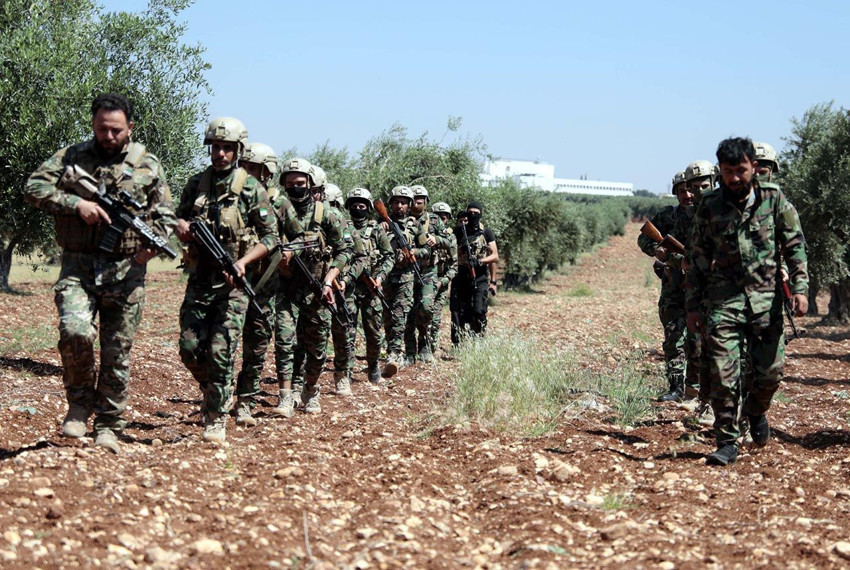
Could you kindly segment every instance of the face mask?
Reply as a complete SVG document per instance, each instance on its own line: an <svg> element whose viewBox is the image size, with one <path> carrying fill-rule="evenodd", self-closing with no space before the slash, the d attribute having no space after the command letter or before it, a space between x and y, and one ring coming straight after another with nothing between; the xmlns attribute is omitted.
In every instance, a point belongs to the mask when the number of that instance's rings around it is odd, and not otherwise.
<svg viewBox="0 0 850 570"><path fill-rule="evenodd" d="M468 227L472 232L478 229L481 217L481 213L468 213Z"/></svg>
<svg viewBox="0 0 850 570"><path fill-rule="evenodd" d="M310 197L309 188L305 187L286 187L285 189L288 196L292 201L300 203L304 201Z"/></svg>
<svg viewBox="0 0 850 570"><path fill-rule="evenodd" d="M369 215L369 211L367 210L352 209L350 212L351 217L353 221L362 221L366 219Z"/></svg>

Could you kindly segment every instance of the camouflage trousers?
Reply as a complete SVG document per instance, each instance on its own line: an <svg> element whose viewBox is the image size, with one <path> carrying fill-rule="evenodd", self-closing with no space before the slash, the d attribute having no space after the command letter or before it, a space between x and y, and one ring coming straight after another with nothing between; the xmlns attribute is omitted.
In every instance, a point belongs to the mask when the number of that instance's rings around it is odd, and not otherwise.
<svg viewBox="0 0 850 570"><path fill-rule="evenodd" d="M778 295L770 310L762 313L753 313L745 296L741 295L708 310L705 319L707 347L710 365L711 401L716 420L714 425L718 446L734 442L740 435L739 421L742 413L754 415L764 415L768 410L773 396L778 388L783 372L785 355L782 302ZM747 349L749 356L750 374L748 395L744 400L743 393L746 382Z"/></svg>
<svg viewBox="0 0 850 570"><path fill-rule="evenodd" d="M457 346L464 335L483 335L486 329L489 288L489 275L485 268L480 269L481 274L473 280L465 268L460 268L456 277L452 281L452 288L450 302L450 307L452 315L452 343Z"/></svg>
<svg viewBox="0 0 850 570"><path fill-rule="evenodd" d="M295 356L299 346L303 348L304 378L306 384L313 384L318 380L326 359L326 353L331 323L331 312L321 301L321 297L313 293L305 294L301 291L292 291L291 288L282 287L275 300L279 322L275 329L279 334L280 343L276 345L277 371L279 381L293 379L293 371L301 365Z"/></svg>
<svg viewBox="0 0 850 570"><path fill-rule="evenodd" d="M119 433L127 423L121 416L128 402L130 373L130 352L136 330L140 322L145 300L144 285L146 266L137 264L128 259L111 259L100 255L63 252L59 278L54 287L54 296L59 318L59 337L58 349L63 363L63 382L68 402L95 413L94 428L107 428ZM94 343L100 339L100 370L95 365ZM99 316L99 325L94 322Z"/></svg>
<svg viewBox="0 0 850 570"><path fill-rule="evenodd" d="M449 299L449 289L447 285L446 286L440 285L435 298L435 304L434 313L430 329L430 343L433 351L436 351L439 345L439 336L443 313L445 307Z"/></svg>
<svg viewBox="0 0 850 570"><path fill-rule="evenodd" d="M245 317L245 322L242 334L242 366L236 381L236 397L252 397L260 393L260 380L265 364L267 350L278 321L275 302L275 297L279 282L278 278L274 275L264 286L261 290L257 291L256 300L259 305L265 309L261 314L250 302ZM275 334L276 338L280 335Z"/></svg>
<svg viewBox="0 0 850 570"><path fill-rule="evenodd" d="M357 323L355 296L350 287L345 290L345 300L346 308L351 318L351 322L346 327L343 308L339 306L340 300L337 294L337 309L339 313L339 318L331 317L331 336L334 353L333 363L335 372L352 372L354 363L354 346Z"/></svg>
<svg viewBox="0 0 850 570"><path fill-rule="evenodd" d="M384 342L383 315L383 307L380 299L377 295L373 295L366 286L358 282L353 296L351 312L354 317L354 324L349 330L351 351L349 369L353 366L354 354L353 349L355 344L358 319L362 325L366 346L366 359L368 365L377 365Z"/></svg>
<svg viewBox="0 0 850 570"><path fill-rule="evenodd" d="M688 334L686 324L686 314L683 300L680 295L665 295L663 291L658 302L658 310L659 318L664 330L664 340L662 346L665 357L666 376L671 389L675 389L680 379L684 380L689 359L686 349L686 338Z"/></svg>
<svg viewBox="0 0 850 570"><path fill-rule="evenodd" d="M438 271L436 266L422 268L421 272L423 283L419 283L418 279L414 279L414 287L413 304L406 322L404 334L405 353L409 356L413 356L430 345L430 329L434 318L436 303L436 296L439 285Z"/></svg>
<svg viewBox="0 0 850 570"><path fill-rule="evenodd" d="M403 349L404 334L407 318L413 305L414 282L415 278L412 268L401 271L394 271L390 273L383 285L384 296L391 310L384 309L384 325L386 336L388 355L401 354Z"/></svg>
<svg viewBox="0 0 850 570"><path fill-rule="evenodd" d="M199 383L203 396L203 407L205 411L227 413L231 407L234 388L233 370L248 303L246 294L242 290L231 288L219 278L212 280L200 281L190 278L180 312L180 329L179 352L182 361Z"/></svg>

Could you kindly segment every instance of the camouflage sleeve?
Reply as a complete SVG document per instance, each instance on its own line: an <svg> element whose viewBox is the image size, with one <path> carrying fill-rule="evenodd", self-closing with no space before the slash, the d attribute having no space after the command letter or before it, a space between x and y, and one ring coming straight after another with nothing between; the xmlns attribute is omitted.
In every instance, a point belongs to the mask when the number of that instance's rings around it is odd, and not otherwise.
<svg viewBox="0 0 850 570"><path fill-rule="evenodd" d="M458 255L457 240L453 235L449 234L447 238L450 244L449 249L450 258L449 267L444 277L450 282L456 275L458 270Z"/></svg>
<svg viewBox="0 0 850 570"><path fill-rule="evenodd" d="M369 267L369 257L366 249L363 243L363 239L358 231L349 223L349 229L352 239L352 256L344 276L343 277L347 287L356 282L364 272L368 271Z"/></svg>
<svg viewBox="0 0 850 570"><path fill-rule="evenodd" d="M339 218L336 214L329 210L322 220L322 225L325 231L325 235L327 243L332 249L332 259L330 263L330 267L336 267L341 273L347 264L351 261L353 251L352 242L345 239L344 232L348 230L345 229L345 222Z"/></svg>
<svg viewBox="0 0 850 570"><path fill-rule="evenodd" d="M249 176L243 188L242 196L249 197L248 219L251 226L256 230L259 242L264 245L270 250L275 247L278 239L277 221L272 211L265 188L254 178Z"/></svg>
<svg viewBox="0 0 850 570"><path fill-rule="evenodd" d="M417 221L416 224L417 230L413 240L414 244L411 244L411 248L416 249L413 252L417 258L425 260L429 259L431 255L431 250L427 243L427 235L421 223Z"/></svg>
<svg viewBox="0 0 850 570"><path fill-rule="evenodd" d="M808 284L807 255L805 245L805 241L797 211L787 199L782 191L779 191L777 197L776 231L782 253L782 257L787 266L789 277L790 287L793 294L799 294L808 295Z"/></svg>
<svg viewBox="0 0 850 570"><path fill-rule="evenodd" d="M67 148L59 151L43 163L39 167L28 179L24 191L24 200L34 206L51 214L57 215L61 214L72 215L76 213L76 208L83 199L72 193L66 192L57 188L57 184L63 173L65 165L64 159Z"/></svg>
<svg viewBox="0 0 850 570"><path fill-rule="evenodd" d="M395 256L391 244L389 236L379 223L375 229L377 236L376 242L379 253L377 266L374 270L373 277L385 281L387 276L393 269L395 261Z"/></svg>
<svg viewBox="0 0 850 570"><path fill-rule="evenodd" d="M692 222L691 249L689 253L690 266L686 276L685 295L685 304L687 312L700 311L705 288L707 283L713 257L713 248L710 233L710 209L705 207L705 201L703 201L695 214Z"/></svg>
<svg viewBox="0 0 850 570"><path fill-rule="evenodd" d="M175 228L177 221L173 207L171 193L164 170L158 158L153 155L148 154L143 165L151 171L154 180L146 189L147 203L153 228L161 236L168 238Z"/></svg>
<svg viewBox="0 0 850 570"><path fill-rule="evenodd" d="M201 174L196 174L189 179L182 192L180 197L180 201L176 210L175 209L175 214L178 219L191 220L192 218L192 211L197 190L200 180Z"/></svg>
<svg viewBox="0 0 850 570"><path fill-rule="evenodd" d="M281 238L285 237L290 242L304 235L304 229L299 219L292 203L287 198L280 200L275 210L278 221L278 228Z"/></svg>

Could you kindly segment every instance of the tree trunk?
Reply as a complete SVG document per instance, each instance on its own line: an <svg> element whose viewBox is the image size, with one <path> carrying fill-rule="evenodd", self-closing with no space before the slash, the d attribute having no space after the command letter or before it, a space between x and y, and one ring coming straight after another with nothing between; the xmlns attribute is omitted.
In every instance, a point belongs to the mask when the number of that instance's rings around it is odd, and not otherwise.
<svg viewBox="0 0 850 570"><path fill-rule="evenodd" d="M809 290L809 294L808 298L809 302L807 314L809 316L816 316L820 314L817 304L817 296L820 290L820 286L816 278L810 275Z"/></svg>
<svg viewBox="0 0 850 570"><path fill-rule="evenodd" d="M18 240L13 238L6 247L0 247L0 291L5 292L11 291L9 283L9 279L12 262L12 256Z"/></svg>
<svg viewBox="0 0 850 570"><path fill-rule="evenodd" d="M850 323L850 280L846 279L830 287L831 298L829 304L829 308L828 319L842 323Z"/></svg>

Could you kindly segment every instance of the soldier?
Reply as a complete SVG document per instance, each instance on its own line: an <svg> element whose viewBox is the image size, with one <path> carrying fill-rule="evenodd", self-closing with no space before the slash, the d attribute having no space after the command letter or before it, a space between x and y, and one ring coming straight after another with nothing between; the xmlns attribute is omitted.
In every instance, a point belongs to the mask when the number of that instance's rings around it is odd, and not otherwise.
<svg viewBox="0 0 850 570"><path fill-rule="evenodd" d="M434 317L436 296L439 285L438 271L433 257L419 261L422 284L417 279L413 284L414 294L412 312L408 315L404 333L406 364L413 364L417 361L428 363L433 361L432 350L430 343L430 329ZM437 248L449 247L444 232L445 228L436 213L430 212L426 209L429 197L427 189L421 185L415 185L410 187L413 192L413 202L410 209L410 214L417 218L426 235L426 243L432 252Z"/></svg>
<svg viewBox="0 0 850 570"><path fill-rule="evenodd" d="M460 223L455 233L458 237L458 272L452 283L451 303L452 317L452 341L455 346L460 343L462 334L483 335L486 329L488 296L490 276L488 266L498 261L499 256L494 234L492 230L481 225L482 204L476 201L471 201L466 210L466 220L462 229Z"/></svg>
<svg viewBox="0 0 850 570"><path fill-rule="evenodd" d="M756 152L756 159L757 163L756 170L756 176L760 183L766 183L771 182L772 175L779 172L779 166L777 158L777 154L774 148L770 144L762 142L753 142Z"/></svg>
<svg viewBox="0 0 850 570"><path fill-rule="evenodd" d="M298 254L301 263L282 262L282 270L291 277L282 283L276 301L281 307L281 317L286 321L280 330L284 333L281 344L282 356L278 374L281 396L275 414L291 418L294 406L291 389L295 356L293 344L296 338L305 351L304 366L304 385L300 399L306 413L321 413L318 380L325 361L331 314L328 307L335 304L333 283L351 257L352 246L350 238L346 239L344 221L339 218L325 201L314 202L310 193L316 185L315 168L303 158L295 158L284 163L281 178L282 185L294 207L299 221L305 232L305 241L318 241L319 247L305 250Z"/></svg>
<svg viewBox="0 0 850 570"><path fill-rule="evenodd" d="M667 265L668 252L647 236L642 233L638 238L638 245L645 254L655 258L653 269L655 273L661 280L661 291L658 301L658 315L664 330L664 340L662 346L665 356L665 367L669 391L658 398L658 402L679 401L684 397L686 360L685 347L685 323L684 294L681 270ZM693 196L688 189L684 172L677 172L672 179L672 193L678 198L678 204L668 206L662 209L650 220L663 236L672 233L677 218L684 215L685 206L693 204Z"/></svg>
<svg viewBox="0 0 850 570"><path fill-rule="evenodd" d="M430 330L430 345L435 354L438 347L439 335L442 313L449 297L449 285L457 273L458 265L457 239L449 225L452 215L450 206L444 202L437 202L432 207L432 212L437 214L445 227L444 235L448 243L447 246L437 248L434 253L435 261L439 283L435 300L434 314ZM495 295L495 283L491 279L491 290Z"/></svg>
<svg viewBox="0 0 850 570"><path fill-rule="evenodd" d="M756 152L750 139L732 138L719 143L717 154L722 180L720 188L704 196L693 222L692 263L687 276L686 304L688 328L706 335L711 377L711 402L716 419L714 425L718 449L707 457L707 464L726 465L737 460L740 414L746 412L754 444L761 447L769 443L770 431L766 414L782 375L784 360L783 298L778 277L781 255L788 265L793 308L799 316L806 313L808 280L805 244L797 214L780 189L763 187L755 177ZM752 378L749 394L741 410L743 343L748 346Z"/></svg>
<svg viewBox="0 0 850 570"><path fill-rule="evenodd" d="M146 264L155 254L153 250L143 247L133 229L124 231L114 251L106 252L99 249L106 228L111 222L109 216L96 202L84 199L60 182L66 167L79 166L99 181L105 181L108 194L124 190L141 205L136 214L151 224L158 235L166 239L176 225L170 193L160 161L141 144L130 140L133 128L132 105L123 95L109 93L96 96L91 107L93 136L91 140L61 149L37 169L27 181L23 199L36 207L54 215L57 244L62 249L60 274L54 289L59 318L59 349L63 366L63 382L69 407L62 426L63 436L79 438L86 434L88 417L94 412L95 444L118 454L118 437L127 423L121 416L129 398L129 359L132 342L144 308ZM95 361L94 342L100 338L100 368L98 373ZM99 326L94 325L99 314Z"/></svg>
<svg viewBox="0 0 850 570"><path fill-rule="evenodd" d="M371 384L378 384L382 376L378 364L381 348L384 343L382 305L383 285L394 264L394 256L389 237L380 223L370 217L373 207L370 191L363 188L354 188L348 194L345 204L355 227L359 234L366 252L367 262L359 268L354 265L350 267L343 279L346 285L346 291L354 291L348 296L349 312L354 316L354 321L347 331L348 339L347 345L353 348L355 340L357 316L359 312L362 323L366 344L367 375ZM352 349L349 355L348 370L353 366L354 354Z"/></svg>
<svg viewBox="0 0 850 570"><path fill-rule="evenodd" d="M412 253L412 259L405 256L396 237L392 234L390 242L394 251L395 261L387 280L383 283L385 299L391 309L384 308L384 325L386 334L388 359L381 375L385 378L391 378L404 364L402 348L407 317L410 313L413 303L415 272L414 264L421 260L427 260L430 256L426 234L417 218L408 213L413 200L413 192L409 187L401 185L393 188L390 194L389 204L392 219L404 234Z"/></svg>
<svg viewBox="0 0 850 570"><path fill-rule="evenodd" d="M260 391L260 379L265 363L267 349L278 320L275 299L279 283L279 272L268 268L273 258L265 256L253 272L253 284L258 305L267 309L263 312L257 311L253 304L249 304L243 329L243 358L241 370L237 377L236 388L237 401L236 412L236 424L255 427L257 420L251 413L255 397ZM276 214L278 232L282 241L291 242L303 236L303 231L291 203L275 182L275 175L278 170L277 157L270 146L260 143L247 143L240 165L266 188L272 210ZM291 258L292 252L285 252L280 255ZM258 286L258 282L264 278L268 281Z"/></svg>
<svg viewBox="0 0 850 570"><path fill-rule="evenodd" d="M203 396L202 408L204 427L203 440L222 444L226 438L226 418L231 409L234 388L233 369L248 302L244 291L233 286L233 282L209 256L196 245L190 227L192 220L206 224L226 252L234 259L237 272L250 280L249 265L265 256L277 241L277 229L265 189L259 181L237 164L244 152L248 134L241 121L228 117L213 119L206 128L204 144L210 146L211 166L190 178L183 191L177 211L177 235L186 244L184 266L189 276L183 303L180 310L180 358L199 383Z"/></svg>

